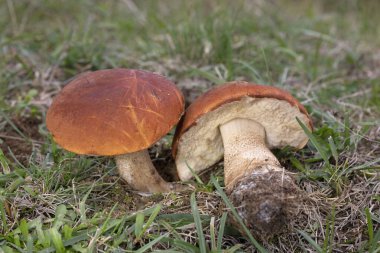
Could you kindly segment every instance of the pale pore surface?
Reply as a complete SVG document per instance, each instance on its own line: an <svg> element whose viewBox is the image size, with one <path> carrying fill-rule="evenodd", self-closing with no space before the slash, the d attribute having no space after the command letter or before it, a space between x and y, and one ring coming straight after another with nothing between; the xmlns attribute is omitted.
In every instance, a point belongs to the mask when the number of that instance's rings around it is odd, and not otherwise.
<svg viewBox="0 0 380 253"><path fill-rule="evenodd" d="M260 124L265 128L266 136L266 141L268 148L281 148L287 146L291 146L295 148L301 148L307 143L308 138L296 120L296 116L307 126L309 126L307 116L300 112L298 108L293 106L286 101L270 98L259 98L245 97L240 100L226 104L212 111L198 119L195 125L183 134L179 142L176 159L176 164L179 176L182 181L189 180L192 176L189 166L196 174L203 171L223 158L224 151L222 139L219 128L219 126L235 118L244 118L253 120Z"/></svg>

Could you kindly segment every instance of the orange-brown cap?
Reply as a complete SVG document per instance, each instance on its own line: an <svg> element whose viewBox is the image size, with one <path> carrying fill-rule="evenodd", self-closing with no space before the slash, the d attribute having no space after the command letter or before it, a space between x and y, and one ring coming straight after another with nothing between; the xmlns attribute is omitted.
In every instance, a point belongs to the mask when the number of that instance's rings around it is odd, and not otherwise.
<svg viewBox="0 0 380 253"><path fill-rule="evenodd" d="M194 125L196 125L197 120L207 113L216 109L223 105L231 102L240 100L244 97L263 98L272 98L280 100L285 100L293 106L298 108L300 112L307 116L308 120L307 124L312 130L312 122L308 113L302 104L289 93L281 89L271 86L260 85L239 81L224 84L210 90L196 99L187 109L185 114L182 118L176 129L175 136L174 136L172 149L173 157L176 157L177 147L178 149L178 143L182 135Z"/></svg>
<svg viewBox="0 0 380 253"><path fill-rule="evenodd" d="M184 110L184 99L181 93L173 83L162 76L147 71L123 69L110 69L86 73L78 76L67 85L63 89L53 102L47 113L46 124L55 141L65 149L80 154L105 155L116 155L134 152L146 149L170 131L173 126L177 123Z"/></svg>

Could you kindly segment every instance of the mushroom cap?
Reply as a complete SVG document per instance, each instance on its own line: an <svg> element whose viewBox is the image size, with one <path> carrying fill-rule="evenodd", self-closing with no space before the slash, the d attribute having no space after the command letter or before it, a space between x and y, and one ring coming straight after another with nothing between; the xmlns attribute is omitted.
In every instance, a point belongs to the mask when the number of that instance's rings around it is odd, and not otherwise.
<svg viewBox="0 0 380 253"><path fill-rule="evenodd" d="M290 146L299 149L306 145L308 138L296 120L296 116L308 127L312 130L312 122L305 108L291 95L287 92L276 87L252 84L246 82L238 81L225 84L212 89L200 96L189 106L177 127L173 141L172 150L173 157L176 158L177 169L181 180L187 180L191 178L192 174L188 168L189 166L194 172L199 172L218 162L223 156L224 151L219 126L235 118L245 118L253 120L261 124L265 128L266 134L266 143L269 148L280 148L286 146Z"/></svg>
<svg viewBox="0 0 380 253"><path fill-rule="evenodd" d="M67 150L80 154L103 155L119 155L139 151L147 148L169 132L178 121L183 113L184 107L184 99L182 94L173 83L162 76L147 71L123 69L109 69L90 72L79 75L66 85L54 100L47 113L46 120L47 127L57 143Z"/></svg>

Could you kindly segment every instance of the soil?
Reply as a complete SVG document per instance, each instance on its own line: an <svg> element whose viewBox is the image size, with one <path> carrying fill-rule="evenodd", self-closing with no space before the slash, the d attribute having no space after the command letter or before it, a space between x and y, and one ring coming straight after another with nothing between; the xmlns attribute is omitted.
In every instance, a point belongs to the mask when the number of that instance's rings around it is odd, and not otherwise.
<svg viewBox="0 0 380 253"><path fill-rule="evenodd" d="M155 155L151 152L152 161L157 171L163 179L170 182L179 181L179 178L176 170L175 163L172 157L170 149L161 149L159 155L159 157L152 157Z"/></svg>
<svg viewBox="0 0 380 253"><path fill-rule="evenodd" d="M261 174L253 174L249 176L245 176L242 180L235 185L229 196L231 200L244 222L253 234L259 238L266 239L283 232L291 219L295 216L298 211L298 203L302 202L299 188L295 184L290 176L279 172L269 172Z"/></svg>
<svg viewBox="0 0 380 253"><path fill-rule="evenodd" d="M29 162L28 162L33 150L33 146L43 138L39 132L39 126L42 122L41 119L34 117L15 117L11 119L13 123L27 138L23 138L8 122L4 128L0 130L0 138L2 141L0 145L1 150L3 151L5 155L10 161L14 161L14 156L22 165L27 166Z"/></svg>

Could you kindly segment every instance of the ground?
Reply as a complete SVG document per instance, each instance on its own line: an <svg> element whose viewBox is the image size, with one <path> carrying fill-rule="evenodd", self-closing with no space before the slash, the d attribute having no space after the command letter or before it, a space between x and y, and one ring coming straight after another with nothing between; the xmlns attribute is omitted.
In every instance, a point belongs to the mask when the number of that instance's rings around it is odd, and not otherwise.
<svg viewBox="0 0 380 253"><path fill-rule="evenodd" d="M173 1L142 1L124 0L102 1L17 1L7 0L0 3L0 149L0 252L92 252L116 252L166 250L173 252L254 252L368 252L378 252L380 235L380 33L379 2L374 0L320 1L242 1ZM134 192L117 176L114 160L106 157L80 156L67 152L54 143L45 126L46 112L54 97L67 82L78 73L114 67L135 68L158 72L175 82L185 95L187 105L207 89L227 81L242 80L279 87L288 90L304 104L313 119L314 129L307 147L297 152L287 148L274 151L281 163L293 176L297 185L304 193L297 207L296 214L282 234L263 239L241 234L233 208L223 194L223 161L216 165L191 184L192 190L179 193L147 195ZM150 149L151 157L166 179L173 180L174 163L170 155L172 132Z"/></svg>

